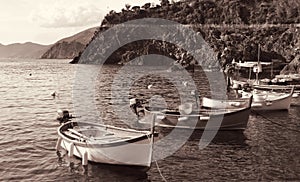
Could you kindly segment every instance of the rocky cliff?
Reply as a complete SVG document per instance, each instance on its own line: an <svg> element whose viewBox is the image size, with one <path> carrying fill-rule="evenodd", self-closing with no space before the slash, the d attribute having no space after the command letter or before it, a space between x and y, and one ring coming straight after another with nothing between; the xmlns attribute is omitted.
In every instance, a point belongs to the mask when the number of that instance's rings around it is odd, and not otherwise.
<svg viewBox="0 0 300 182"><path fill-rule="evenodd" d="M81 51L83 51L86 46L92 38L97 28L93 28L86 30L79 33L73 36L66 38L63 39L57 42L46 51L41 57L41 58L46 59L71 59L78 55Z"/></svg>
<svg viewBox="0 0 300 182"><path fill-rule="evenodd" d="M300 53L298 53L298 54L289 64L284 67L280 73L283 74L299 74L300 72ZM298 51L300 51L299 49Z"/></svg>
<svg viewBox="0 0 300 182"><path fill-rule="evenodd" d="M255 0L251 1L239 0L189 0L171 3L167 0L162 0L160 5L152 6L149 2L142 7L136 6L133 7L127 6L120 12L112 11L106 15L102 23L102 30L120 23L135 19L146 18L162 18L175 21L182 24L189 25L196 31L201 33L204 38L215 51L222 66L230 63L234 59L238 61L257 60L257 56L258 44L260 44L262 52L261 61L268 61L276 60L283 64L291 62L300 52L296 50L299 48L300 16L300 1L296 0L285 1L285 0L274 1L266 0ZM178 50L176 46L170 45L156 41L146 41L142 42L135 42L119 49L105 63L118 63L122 61L127 61L142 54L149 53L149 47L151 53L162 54L169 56L174 59L178 59L176 54L182 55L185 50ZM188 60L181 60L188 64L193 60L187 56ZM99 30L93 39L102 33ZM105 46L101 51L105 51ZM78 60L80 56L74 61Z"/></svg>

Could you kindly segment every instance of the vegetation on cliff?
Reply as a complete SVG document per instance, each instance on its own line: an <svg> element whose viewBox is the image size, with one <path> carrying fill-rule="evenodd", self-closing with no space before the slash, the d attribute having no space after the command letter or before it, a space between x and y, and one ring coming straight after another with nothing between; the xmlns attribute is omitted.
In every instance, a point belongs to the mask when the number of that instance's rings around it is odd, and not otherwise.
<svg viewBox="0 0 300 182"><path fill-rule="evenodd" d="M290 62L299 55L298 47L299 49L300 19L300 2L296 0L287 1L283 0L278 1L262 0L247 1L243 0L189 0L171 3L167 0L161 0L161 5L153 5L148 3L141 7L128 5L120 12L111 11L107 14L102 22L101 27L92 40L109 27L131 20L146 18L161 18L171 20L183 24L188 25L196 31L201 33L204 38L214 50L218 59L223 67L234 59L238 61L257 60L257 45L260 44L262 49L261 61L267 61L278 60L282 63ZM182 59L182 55L185 55L185 50L180 50L177 46L159 41L140 41L128 44L117 51L105 62L109 64L124 62L128 61L140 55L152 53L160 54L168 56L185 64L191 64L193 59L186 55L186 59ZM107 49L103 47L100 49Z"/></svg>
<svg viewBox="0 0 300 182"><path fill-rule="evenodd" d="M274 1L268 0L252 0L254 1L241 0L188 0L170 3L168 0L161 0L161 4L154 6L148 3L141 7L137 6L133 6L130 10L130 5L127 5L125 9L118 13L112 10L109 14L107 14L102 24L118 24L130 20L150 17L155 18L163 18L175 21L182 24L266 24L264 23L273 24L292 24L300 22L300 2L297 0L291 0L287 1L283 0Z"/></svg>

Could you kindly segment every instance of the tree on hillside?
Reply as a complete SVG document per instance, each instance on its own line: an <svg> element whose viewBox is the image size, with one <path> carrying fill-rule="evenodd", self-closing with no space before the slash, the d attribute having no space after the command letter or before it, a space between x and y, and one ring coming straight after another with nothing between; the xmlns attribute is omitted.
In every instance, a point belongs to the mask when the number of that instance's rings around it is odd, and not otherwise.
<svg viewBox="0 0 300 182"><path fill-rule="evenodd" d="M161 2L161 6L168 6L170 4L169 1L170 0L160 0Z"/></svg>
<svg viewBox="0 0 300 182"><path fill-rule="evenodd" d="M127 10L128 12L131 6L130 4L125 4L125 6Z"/></svg>

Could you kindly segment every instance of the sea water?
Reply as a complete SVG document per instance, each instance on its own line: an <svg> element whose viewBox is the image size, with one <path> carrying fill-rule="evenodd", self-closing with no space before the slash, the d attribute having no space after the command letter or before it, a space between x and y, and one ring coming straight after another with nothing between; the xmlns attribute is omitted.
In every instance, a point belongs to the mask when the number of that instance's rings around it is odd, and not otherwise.
<svg viewBox="0 0 300 182"><path fill-rule="evenodd" d="M300 99L294 99L290 110L286 111L255 113L251 113L247 129L243 131L220 131L206 148L199 150L199 142L203 132L195 130L190 138L182 147L171 155L154 163L148 172L142 172L131 168L89 163L86 171L82 168L80 159L74 158L70 159L62 152L59 157L55 150L58 123L55 118L57 109L67 109L72 113L76 111L73 106L79 101L94 100L99 115L90 113L88 108L80 112L90 116L82 116L82 119L91 121L101 116L103 123L129 128L128 124L118 118L118 115L112 101L117 96L112 93L112 85L116 74L121 67L107 65L96 68L90 65L72 65L67 63L71 60L40 60L18 59L0 59L0 65L0 164L0 181L149 181L162 181L161 174L169 181L197 181L208 180L223 181L234 180L243 181L274 180L278 181L293 180L300 180ZM178 95L175 88L170 88L168 84L161 84L155 76L148 76L132 85L130 92L131 96L135 96L146 99L155 92L169 98L165 101L175 105ZM100 71L96 78L95 93L88 98L88 94L80 94L81 90L73 90L87 85L76 76L78 69ZM197 77L201 93L209 96L209 89L205 81L201 81L202 77ZM146 86L151 83L153 86L151 91ZM77 92L75 100L72 95ZM55 97L51 96L55 92Z"/></svg>

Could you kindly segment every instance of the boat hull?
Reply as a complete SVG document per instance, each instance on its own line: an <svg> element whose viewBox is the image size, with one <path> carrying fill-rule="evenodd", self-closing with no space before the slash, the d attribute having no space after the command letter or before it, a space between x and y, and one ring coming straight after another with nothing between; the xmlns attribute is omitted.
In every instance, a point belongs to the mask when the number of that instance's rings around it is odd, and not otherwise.
<svg viewBox="0 0 300 182"><path fill-rule="evenodd" d="M176 114L175 112L171 113L165 112L167 113L160 113L164 115L164 119L160 120L155 126L168 127L185 128L189 129L210 130L244 130L247 126L249 118L250 111L250 107L246 108L229 112L224 111L224 112L206 114L202 113L197 114L183 115L178 112ZM149 109L145 109L145 118L139 123L147 123L151 117L152 113Z"/></svg>
<svg viewBox="0 0 300 182"><path fill-rule="evenodd" d="M268 111L281 110L288 110L290 107L292 100L292 96L291 94L287 94L282 97L278 99L274 100L259 100L255 101L255 99L252 104L252 110L256 111L260 111L264 110Z"/></svg>
<svg viewBox="0 0 300 182"><path fill-rule="evenodd" d="M247 97L246 98L252 95L253 95L253 100L251 109L255 111L260 111L264 110L266 111L283 110L287 110L289 109L292 102L293 95L294 91L293 87L290 93L277 93L268 91L264 91L260 93L254 93L242 92L243 97Z"/></svg>
<svg viewBox="0 0 300 182"><path fill-rule="evenodd" d="M133 166L137 166L146 168L150 168L152 156L151 134L138 137L132 139L127 141L119 142L89 142L85 140L81 141L77 139L72 139L64 135L61 129L58 129L59 139L61 141L59 147L69 152L69 156L75 156L82 159L98 163L118 165Z"/></svg>

